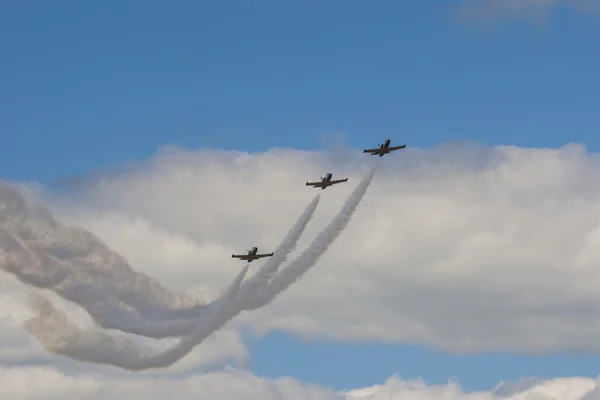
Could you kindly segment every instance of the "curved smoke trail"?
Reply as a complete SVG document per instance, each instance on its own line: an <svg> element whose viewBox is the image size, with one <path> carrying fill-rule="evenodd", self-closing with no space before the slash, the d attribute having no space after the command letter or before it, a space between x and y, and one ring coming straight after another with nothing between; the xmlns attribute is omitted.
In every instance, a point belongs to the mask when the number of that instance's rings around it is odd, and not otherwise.
<svg viewBox="0 0 600 400"><path fill-rule="evenodd" d="M98 324L106 328L116 329L126 332L153 338L163 338L186 335L198 325L204 318L208 318L207 309L214 307L215 303L204 306L174 309L156 316L152 319L142 318L134 313L124 309L109 299L94 304L102 304L102 307L95 307L93 315ZM282 263L286 261L287 257L295 248L301 236L311 219L320 201L320 195L317 195L305 209L295 224L288 232L281 244L275 249L274 254L251 278L243 282L238 292L238 296L246 297L271 279Z"/></svg>
<svg viewBox="0 0 600 400"><path fill-rule="evenodd" d="M167 291L153 279L132 270L125 259L115 253L88 232L60 225L45 209L29 206L18 192L0 183L0 267L14 275L23 282L42 289L51 289L62 297L83 307L100 326L154 338L162 338L187 335L201 321L179 320L177 315L170 315L180 309L185 301ZM271 258L240 290L246 293L268 281L295 246L311 218L320 200L318 194L306 208ZM217 305L217 301L209 304L190 304L187 300L188 306L181 311L183 315L192 315L197 319L210 317L210 311ZM118 260L105 266L98 272L98 260ZM83 248L96 250L85 253L87 258L96 262L86 262L81 256ZM86 247L79 239L85 236L91 244ZM60 259L48 253L61 253L64 259ZM61 240L51 238L55 233ZM68 243L78 243L70 248ZM119 282L115 290L114 282Z"/></svg>
<svg viewBox="0 0 600 400"><path fill-rule="evenodd" d="M188 346L198 345L199 337L203 338L218 330L242 311L259 308L267 304L296 281L314 265L318 259L337 238L347 225L367 190L376 171L376 165L363 179L351 194L340 212L303 253L284 270L275 275L269 282L257 288L256 292L249 292L241 296L241 289L239 285L235 299L230 298L220 307L209 324L202 324L195 335L190 335L193 339L182 339L179 345L169 351L150 357L140 357L138 348L128 342L124 345L124 340L103 332L77 330L76 335L72 333L73 328L64 315L60 316L62 324L52 323L53 317L50 312L41 313L38 309L38 314L29 325L38 328L29 330L49 350L71 358L89 362L108 364L127 369L135 370L166 367L171 365L185 355L181 348L192 350ZM175 359L174 352L180 358ZM48 331L53 332L49 338ZM49 324L53 329L48 329Z"/></svg>
<svg viewBox="0 0 600 400"><path fill-rule="evenodd" d="M303 276L318 260L335 241L346 227L365 194L377 170L379 164L377 162L349 196L346 202L340 211L333 219L329 225L321 232L303 253L288 266L273 277L269 282L261 286L257 291L248 294L244 293L245 297L240 293L235 303L239 310L253 310L264 306L271 302L276 296L284 291L291 285Z"/></svg>
<svg viewBox="0 0 600 400"><path fill-rule="evenodd" d="M320 200L320 195L317 195L313 200L306 208L296 223L290 230L282 242L274 252L274 255L266 261L264 265L257 271L253 277L245 281L240 288L238 295L241 298L247 298L259 288L268 282L278 270L281 264L287 260L287 256L294 250L301 236L312 217ZM192 318L198 318L203 311L200 307L191 307L173 310L163 317L169 319Z"/></svg>
<svg viewBox="0 0 600 400"><path fill-rule="evenodd" d="M0 181L0 254L7 252L0 259L0 268L15 275L23 282L42 289L62 290L66 295L70 286L83 283L110 289L110 293L121 302L137 310L140 314L151 318L159 310L169 310L192 305L199 306L204 305L192 295L172 293L159 284L155 279L131 269L126 259L110 249L107 245L90 233L82 229L59 224L46 209L30 205L18 191Z"/></svg>
<svg viewBox="0 0 600 400"><path fill-rule="evenodd" d="M97 330L81 330L69 321L66 315L60 311L55 309L47 299L39 295L32 297L32 306L38 314L26 322L26 329L36 337L48 351L81 361L111 365L133 371L145 370L155 368L164 368L172 365L180 360L188 354L207 337L224 325L223 320L229 321L230 310L243 279L247 273L249 265L245 265L228 289L220 299L217 306L212 311L209 319L197 325L195 329L186 336L182 337L177 344L161 352L152 352L125 338L116 336Z"/></svg>

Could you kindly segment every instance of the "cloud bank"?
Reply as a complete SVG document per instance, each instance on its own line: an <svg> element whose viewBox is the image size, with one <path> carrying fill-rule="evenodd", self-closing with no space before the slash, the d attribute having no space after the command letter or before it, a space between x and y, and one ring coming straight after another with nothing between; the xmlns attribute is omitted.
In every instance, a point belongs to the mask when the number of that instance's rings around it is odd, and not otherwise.
<svg viewBox="0 0 600 400"><path fill-rule="evenodd" d="M555 149L531 149L508 146L489 148L463 144L450 144L427 150L411 149L385 158L347 229L318 261L318 267L265 307L238 315L205 346L199 346L172 367L172 371L245 360L248 356L237 329L249 329L258 334L277 329L305 337L327 337L340 340L401 342L426 345L458 353L506 350L534 353L573 351L596 352L600 346L600 295L597 290L600 282L600 211L599 158L577 144ZM327 226L358 183L369 173L373 161L353 150L324 153L275 149L257 154L208 150L192 151L169 146L150 159L114 172L97 174L64 184L63 191L51 193L33 183L19 184L27 196L49 207L57 221L89 230L118 255L112 259L115 266L126 260L134 271L143 273L140 295L159 282L165 293L179 293L177 299L165 302L185 311L199 305L216 304L241 265L229 256L254 245L270 250L289 234L301 210L307 211L316 193L302 183L331 171L335 177L349 177L349 182L323 191L310 223L280 271L293 271L294 261ZM30 290L9 274L3 274L0 283L0 363L5 366L1 376L59 374L47 380L71 382L75 390L88 390L89 399L151 392L143 377L125 374L115 377L99 366L92 375L71 377L59 367L52 371L38 367L7 367L16 363L51 363L73 369L74 364L51 355L23 326L36 315L29 302ZM242 392L251 398L316 398L353 398L346 395L285 380L256 384L257 392ZM84 310L46 290L43 295L78 329L118 337L156 351L154 341L100 329ZM190 396L209 392L214 382L233 371L191 377L189 382L158 374L156 393L167 393L169 387L190 387ZM543 383L560 389L545 396L560 399L559 391L574 391L570 398L590 400L593 380L564 379ZM450 393L447 398L500 399L501 393L463 393L452 384L443 388L422 388L423 393ZM62 282L60 251L52 259L29 258L29 265L51 265L52 283ZM278 385L316 391L292 396L284 392L260 392ZM83 267L107 265L83 254L96 254L82 246L80 262ZM169 321L196 321L199 315L182 311ZM403 393L386 394L391 381L378 390L382 398L405 398ZM136 298L119 297L118 289L114 297L135 311ZM515 395L514 399L544 399L538 385L538 395ZM235 370L253 383L263 380ZM109 279L100 267L94 278ZM39 241L47 251L57 243ZM40 396L53 393L56 389L40 390ZM352 392L355 397L374 388ZM49 313L42 300L37 308ZM34 390L25 384L18 390Z"/></svg>
<svg viewBox="0 0 600 400"><path fill-rule="evenodd" d="M240 315L238 323L260 334L275 329L303 336L353 340L382 340L428 345L451 351L513 350L534 353L562 351L597 351L600 347L600 296L599 292L600 191L597 156L574 144L558 149L488 148L466 145L449 145L430 150L410 150L385 158L350 226L319 262L318 273L310 273L266 308ZM103 175L72 187L64 197L43 197L61 220L89 229L136 267L174 291L192 291L204 285L207 291L220 291L231 278L231 269L238 267L229 254L253 245L268 249L281 240L298 213L315 194L301 183L326 172L349 177L349 184L327 189L297 248L305 248L326 225L352 189L350 182L358 182L370 168L370 160L350 152L324 154L275 149L261 155L221 151L191 151L170 148L129 170Z"/></svg>
<svg viewBox="0 0 600 400"><path fill-rule="evenodd" d="M90 374L67 375L50 368L30 367L0 368L0 397L7 400L14 400L26 398L40 400L61 398L97 400L142 398L150 400L175 397L182 400L202 398L229 400L418 400L593 400L600 398L600 391L595 380L588 378L562 378L546 380L526 380L515 383L501 383L493 391L479 392L463 391L459 384L452 382L442 385L428 385L422 380L407 381L394 376L381 385L338 392L313 384L303 383L288 377L274 380L260 378L241 370L233 369L182 378L142 378L134 376L112 377Z"/></svg>
<svg viewBox="0 0 600 400"><path fill-rule="evenodd" d="M306 337L324 337L347 340L379 340L427 345L454 352L509 350L537 353L563 351L597 351L600 347L600 295L597 290L600 282L600 205L599 158L576 144L557 149L487 148L468 145L449 145L430 150L407 149L404 153L386 157L348 228L319 262L318 273L308 274L271 304L262 309L240 315L235 323L261 334L271 330L281 330ZM88 229L130 262L134 269L154 278L170 291L191 293L198 289L217 294L227 286L239 264L229 256L254 244L265 250L280 242L298 214L315 195L301 183L327 172L350 178L349 183L327 189L297 248L304 249L326 227L354 186L373 164L351 151L327 154L276 149L260 154L167 148L145 162L117 173L99 175L72 186L60 196L33 189L29 195L49 205L58 220Z"/></svg>
<svg viewBox="0 0 600 400"><path fill-rule="evenodd" d="M314 199L278 248L278 256L268 261L242 289L242 282L249 268L247 264L222 296L212 304L193 304L185 306L161 305L166 297L171 300L177 296L167 292L156 282L131 270L122 257L112 252L89 233L57 223L45 209L34 208L16 191L5 185L0 188L1 221L0 246L3 252L0 267L25 283L41 289L50 289L67 300L73 301L87 310L98 324L107 327L107 315L111 327L130 333L136 333L155 338L173 336L175 332L167 332L171 325L163 326L166 320L176 319L184 314L193 321L184 332L179 326L175 329L182 338L179 343L159 353L148 352L130 341L101 332L81 330L70 322L66 314L55 309L49 300L39 295L33 295L31 303L37 314L25 324L26 328L50 351L78 360L115 366L134 371L167 367L181 360L206 338L221 328L241 311L257 309L268 304L309 270L345 228L365 193L376 171L376 163L349 197L341 211L301 255L280 273L276 274L279 265L293 249L317 205L319 196ZM130 321L120 301L155 321ZM119 263L103 263L104 259L121 259ZM163 308L161 314L149 311ZM138 282L146 283L140 289Z"/></svg>

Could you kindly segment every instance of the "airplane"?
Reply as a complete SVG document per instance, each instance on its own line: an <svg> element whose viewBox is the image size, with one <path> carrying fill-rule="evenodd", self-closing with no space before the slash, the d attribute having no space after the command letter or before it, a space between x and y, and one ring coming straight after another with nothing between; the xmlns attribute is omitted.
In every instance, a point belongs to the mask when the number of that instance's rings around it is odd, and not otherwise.
<svg viewBox="0 0 600 400"><path fill-rule="evenodd" d="M306 182L306 186L313 186L313 188L317 188L319 187L324 190L325 189L330 186L332 186L339 183L347 182L348 178L337 180L331 180L332 176L332 174L331 173L327 173L325 177L320 177L321 181L319 182Z"/></svg>
<svg viewBox="0 0 600 400"><path fill-rule="evenodd" d="M257 254L259 248L255 247L254 246L251 250L247 250L248 254L246 255L238 255L232 254L232 258L238 258L242 260L247 260L249 263L256 259L259 259L265 257L269 257L274 255L274 253L262 254Z"/></svg>
<svg viewBox="0 0 600 400"><path fill-rule="evenodd" d="M384 155L397 150L406 148L406 144L399 146L389 147L392 140L388 139L386 140L385 140L383 144L380 144L378 148L374 149L365 149L364 148L363 153L371 153L371 155L378 155L381 157Z"/></svg>

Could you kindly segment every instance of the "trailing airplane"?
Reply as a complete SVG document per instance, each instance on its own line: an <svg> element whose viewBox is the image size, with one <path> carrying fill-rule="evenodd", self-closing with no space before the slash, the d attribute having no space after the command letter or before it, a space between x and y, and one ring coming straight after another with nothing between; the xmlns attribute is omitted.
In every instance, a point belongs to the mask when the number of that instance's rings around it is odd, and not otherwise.
<svg viewBox="0 0 600 400"><path fill-rule="evenodd" d="M249 263L256 259L273 256L274 254L275 253L263 254L257 254L259 248L255 247L254 246L251 250L247 250L248 254L246 255L238 255L232 254L232 258L238 258L242 260L247 260Z"/></svg>
<svg viewBox="0 0 600 400"><path fill-rule="evenodd" d="M321 181L319 182L306 182L306 186L312 186L313 188L317 188L319 187L324 190L325 189L330 186L332 186L339 183L347 182L348 178L337 180L330 180L332 179L332 175L331 173L327 173L325 177L320 177Z"/></svg>
<svg viewBox="0 0 600 400"><path fill-rule="evenodd" d="M397 150L406 148L406 144L400 146L390 147L391 139L386 139L383 144L380 144L378 148L374 149L365 149L364 148L363 153L371 153L371 155L378 155L381 157L384 155Z"/></svg>

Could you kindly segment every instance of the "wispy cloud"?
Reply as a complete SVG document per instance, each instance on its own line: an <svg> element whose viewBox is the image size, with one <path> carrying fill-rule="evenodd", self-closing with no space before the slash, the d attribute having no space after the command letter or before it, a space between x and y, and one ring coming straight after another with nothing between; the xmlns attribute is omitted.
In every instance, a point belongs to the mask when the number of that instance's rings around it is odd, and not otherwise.
<svg viewBox="0 0 600 400"><path fill-rule="evenodd" d="M500 22L517 19L533 21L537 23L546 23L553 12L561 7L565 7L579 11L600 11L600 0L462 0L454 5L454 10L458 16L464 21L473 22L481 22L489 24L496 24Z"/></svg>
<svg viewBox="0 0 600 400"><path fill-rule="evenodd" d="M337 392L320 386L299 381L293 378L267 379L256 376L244 370L231 369L205 374L195 374L185 377L165 377L161 378L130 375L111 375L78 373L73 375L65 374L53 367L44 368L28 366L12 368L0 367L0 398L7 399L35 398L40 400L62 398L81 398L97 400L142 398L148 400L174 398L185 400L202 398L226 400L249 400L260 399L281 400L285 399L306 400L437 400L441 399L454 400L589 400L598 398L598 385L592 378L574 377L543 380L527 380L514 384L501 383L493 391L477 392L467 392L456 382L438 385L429 385L421 380L405 380L393 376L382 384L343 392Z"/></svg>
<svg viewBox="0 0 600 400"><path fill-rule="evenodd" d="M564 2L564 0L462 0L458 5L459 10L463 16L479 18L502 17L536 17L547 14L553 8Z"/></svg>

